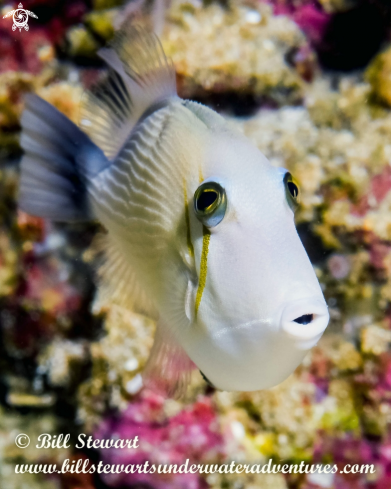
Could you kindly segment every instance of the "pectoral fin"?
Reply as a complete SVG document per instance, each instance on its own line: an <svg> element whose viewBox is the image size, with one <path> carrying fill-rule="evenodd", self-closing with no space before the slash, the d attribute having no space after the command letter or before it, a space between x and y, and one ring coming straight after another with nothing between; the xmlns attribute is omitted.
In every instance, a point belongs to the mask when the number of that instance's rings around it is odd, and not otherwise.
<svg viewBox="0 0 391 489"><path fill-rule="evenodd" d="M98 278L100 285L100 295L102 303L114 303L124 308L149 317L153 319L157 319L158 315L155 307L151 299L141 286L133 269L131 264L114 240L110 238L110 235L99 235L94 243L95 253L102 253L104 258L102 263L98 270Z"/></svg>

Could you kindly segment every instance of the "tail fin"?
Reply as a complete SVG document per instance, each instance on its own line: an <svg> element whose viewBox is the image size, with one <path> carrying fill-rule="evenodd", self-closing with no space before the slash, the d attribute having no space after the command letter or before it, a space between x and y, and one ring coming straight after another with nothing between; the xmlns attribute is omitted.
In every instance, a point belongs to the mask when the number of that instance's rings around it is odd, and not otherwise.
<svg viewBox="0 0 391 489"><path fill-rule="evenodd" d="M52 106L38 97L31 95L26 98L26 108L22 117L22 131L21 144L25 154L22 160L19 206L28 213L58 221L88 220L92 217L87 198L88 181L113 161L129 137L136 124L155 111L167 104L167 100L176 96L175 69L166 58L158 38L139 27L127 26L115 36L111 48L104 49L99 53L109 66L108 74L88 93L81 109L82 116L80 123L83 132L74 124Z"/></svg>
<svg viewBox="0 0 391 489"><path fill-rule="evenodd" d="M21 119L22 130L21 145L25 152L21 164L21 174L19 194L19 207L27 213L58 221L68 221L87 220L93 217L89 208L87 196L87 182L109 164L103 153L77 126L50 104L35 95L27 95L26 100L26 106Z"/></svg>
<svg viewBox="0 0 391 489"><path fill-rule="evenodd" d="M114 160L136 125L146 117L167 104L168 99L177 96L175 70L172 64L166 57L158 38L153 34L138 26L127 25L115 35L110 48L100 49L99 54L109 67L109 72L87 95L82 105L80 126L103 151L110 160Z"/></svg>

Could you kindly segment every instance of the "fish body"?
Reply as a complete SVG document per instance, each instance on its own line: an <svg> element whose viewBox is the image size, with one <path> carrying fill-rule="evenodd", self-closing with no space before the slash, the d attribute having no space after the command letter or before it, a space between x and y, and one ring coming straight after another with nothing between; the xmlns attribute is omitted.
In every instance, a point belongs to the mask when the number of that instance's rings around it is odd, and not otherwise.
<svg viewBox="0 0 391 489"><path fill-rule="evenodd" d="M102 287L113 297L134 309L159 318L156 335L145 377L171 394L182 392L194 363L211 385L224 390L247 391L268 388L284 380L299 364L308 350L317 343L328 323L328 311L315 273L295 229L293 209L298 198L298 189L287 170L273 167L261 152L242 135L236 132L223 117L201 104L180 99L176 94L175 73L155 37L138 28L127 27L115 37L112 48L100 52L109 67L109 73L84 100L80 130L45 101L34 96L29 98L22 119L22 143L25 153L22 161L20 205L27 212L56 220L98 219L107 230L107 261L103 268Z"/></svg>

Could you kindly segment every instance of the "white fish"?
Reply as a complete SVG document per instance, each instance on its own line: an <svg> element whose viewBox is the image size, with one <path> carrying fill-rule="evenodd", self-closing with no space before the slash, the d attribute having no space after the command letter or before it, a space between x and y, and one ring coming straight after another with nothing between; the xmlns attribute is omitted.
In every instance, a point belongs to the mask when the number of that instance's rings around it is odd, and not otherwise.
<svg viewBox="0 0 391 489"><path fill-rule="evenodd" d="M307 351L317 343L328 323L328 310L312 266L295 229L293 209L298 201L298 189L287 170L273 167L261 152L214 111L198 103L182 100L176 95L175 70L167 60L156 37L139 28L127 27L116 36L111 48L100 51L110 70L83 102L81 130L49 104L36 96L29 95L23 116L21 144L25 152L21 166L20 207L29 213L58 221L98 219L108 231L107 262L104 268L102 287L129 307L158 317L158 326L146 376L172 395L183 391L194 363L209 383L222 390L250 391L272 387L288 377L302 360Z"/></svg>

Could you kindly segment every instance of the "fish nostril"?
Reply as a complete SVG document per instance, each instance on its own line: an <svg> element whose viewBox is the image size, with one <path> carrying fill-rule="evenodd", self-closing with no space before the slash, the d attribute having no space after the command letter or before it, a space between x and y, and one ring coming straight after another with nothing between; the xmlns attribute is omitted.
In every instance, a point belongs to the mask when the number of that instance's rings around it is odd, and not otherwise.
<svg viewBox="0 0 391 489"><path fill-rule="evenodd" d="M297 324L307 325L313 321L314 315L312 314L306 314L294 319L294 322L299 323Z"/></svg>

